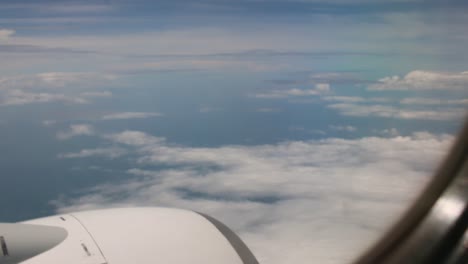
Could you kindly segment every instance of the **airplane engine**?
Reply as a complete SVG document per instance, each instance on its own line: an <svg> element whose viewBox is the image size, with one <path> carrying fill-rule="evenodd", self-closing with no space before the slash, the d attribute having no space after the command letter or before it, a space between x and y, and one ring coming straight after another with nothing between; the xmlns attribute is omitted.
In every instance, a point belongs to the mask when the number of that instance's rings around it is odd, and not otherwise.
<svg viewBox="0 0 468 264"><path fill-rule="evenodd" d="M0 224L0 264L20 263L27 264L81 263L96 264L162 263L167 264L198 263L253 264L258 263L253 254L236 234L223 224L212 217L192 211L167 208L121 208L80 212L53 216L11 224Z"/></svg>

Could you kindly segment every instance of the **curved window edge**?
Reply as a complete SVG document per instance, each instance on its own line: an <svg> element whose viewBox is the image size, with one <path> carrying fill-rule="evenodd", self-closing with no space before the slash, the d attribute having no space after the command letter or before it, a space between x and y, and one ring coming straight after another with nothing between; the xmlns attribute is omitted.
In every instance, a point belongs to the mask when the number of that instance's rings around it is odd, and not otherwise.
<svg viewBox="0 0 468 264"><path fill-rule="evenodd" d="M461 263L467 256L466 239L467 241L468 209L467 205L468 197L468 118L466 118L464 125L446 158L422 193L410 207L399 221L373 246L354 262L354 264L387 263Z"/></svg>

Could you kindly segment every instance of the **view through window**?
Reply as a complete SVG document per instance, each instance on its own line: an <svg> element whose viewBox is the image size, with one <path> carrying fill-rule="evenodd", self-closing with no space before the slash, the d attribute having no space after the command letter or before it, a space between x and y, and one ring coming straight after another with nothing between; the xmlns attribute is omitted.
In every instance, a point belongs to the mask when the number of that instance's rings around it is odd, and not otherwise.
<svg viewBox="0 0 468 264"><path fill-rule="evenodd" d="M463 1L394 0L386 1L299 0L183 1L174 0L58 1L48 0L28 1L2 0L0 7L0 222L18 221L60 213L99 208L137 206L159 206L191 209L216 217L240 235L261 263L345 263L351 261L381 236L418 195L446 154L465 116L468 103L468 29L468 5Z"/></svg>

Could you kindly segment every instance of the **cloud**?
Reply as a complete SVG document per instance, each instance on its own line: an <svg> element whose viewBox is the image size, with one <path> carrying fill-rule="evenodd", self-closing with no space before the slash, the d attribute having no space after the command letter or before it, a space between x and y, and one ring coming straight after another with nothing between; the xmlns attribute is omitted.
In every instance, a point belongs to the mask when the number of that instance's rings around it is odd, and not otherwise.
<svg viewBox="0 0 468 264"><path fill-rule="evenodd" d="M399 133L398 129L394 128L389 128L391 129L386 129L379 131L373 131L376 132L381 135L385 136L394 137L400 136L400 131Z"/></svg>
<svg viewBox="0 0 468 264"><path fill-rule="evenodd" d="M153 117L158 117L162 116L162 114L155 112L119 112L121 113L116 113L105 115L100 119L105 120L113 120L132 119L141 119Z"/></svg>
<svg viewBox="0 0 468 264"><path fill-rule="evenodd" d="M40 93L25 92L21 90L11 90L5 93L0 93L0 106L22 105L36 103L60 102L77 103L83 104L88 102L85 99L77 97L68 96L64 94L58 93L48 93L38 92Z"/></svg>
<svg viewBox="0 0 468 264"><path fill-rule="evenodd" d="M303 97L316 96L329 91L329 85L327 84L321 84L316 87L316 89L300 89L296 88L284 90L273 90L262 93L258 93L253 95L253 97L257 98L266 99L277 99L293 97Z"/></svg>
<svg viewBox="0 0 468 264"><path fill-rule="evenodd" d="M163 139L137 131L126 131L104 136L114 144L119 144L138 157L138 162L126 172L131 176L126 183L109 183L94 187L83 196L76 199L53 201L59 212L116 206L164 206L184 208L205 212L223 221L240 234L262 263L308 263L315 260L325 264L349 262L383 233L386 228L395 220L424 185L453 140L451 136L439 136L427 133L419 133L406 137L399 136L390 138L368 137L350 140L332 138L312 141L289 141L271 145L247 146L224 146L209 148L178 146L170 144ZM166 165L158 169L158 165Z"/></svg>
<svg viewBox="0 0 468 264"><path fill-rule="evenodd" d="M468 105L468 99L445 99L425 98L405 98L400 101L401 104L410 105L427 105L431 106L432 105Z"/></svg>
<svg viewBox="0 0 468 264"><path fill-rule="evenodd" d="M326 83L319 83L315 84L315 89L320 92L323 93L329 92L331 90L330 88L330 84Z"/></svg>
<svg viewBox="0 0 468 264"><path fill-rule="evenodd" d="M65 140L69 139L73 137L87 135L85 136L89 136L94 134L94 129L91 125L83 124L76 124L74 125L70 125L69 129L65 131L59 131L56 136L58 140Z"/></svg>
<svg viewBox="0 0 468 264"><path fill-rule="evenodd" d="M348 126L331 125L328 127L332 130L339 131L354 132L357 131L357 128L353 126L347 125Z"/></svg>
<svg viewBox="0 0 468 264"><path fill-rule="evenodd" d="M365 102L366 100L365 98L356 96L325 96L321 98L326 101L337 101L345 103L352 103Z"/></svg>
<svg viewBox="0 0 468 264"><path fill-rule="evenodd" d="M354 85L359 84L368 83L368 81L358 78L355 74L344 72L323 72L319 73L314 73L309 75L308 78L311 83L321 83L342 84Z"/></svg>
<svg viewBox="0 0 468 264"><path fill-rule="evenodd" d="M166 140L163 138L151 136L145 133L138 131L124 131L124 132L106 135L103 137L105 138L113 141L117 143L133 146L137 146L153 145L153 146L164 142Z"/></svg>
<svg viewBox="0 0 468 264"><path fill-rule="evenodd" d="M34 103L62 102L67 103L76 103L78 104L89 103L89 98L104 97L113 96L109 91L94 91L96 87L101 85L108 84L117 77L113 75L95 73L73 72L75 73L55 72L46 72L37 74L5 77L0 78L0 105L22 105ZM89 91L91 88L93 91Z"/></svg>
<svg viewBox="0 0 468 264"><path fill-rule="evenodd" d="M374 102L381 103L391 102L391 98L377 97L372 97L368 98L356 96L323 96L322 99L326 101L335 101L345 103L370 103Z"/></svg>
<svg viewBox="0 0 468 264"><path fill-rule="evenodd" d="M400 108L388 105L375 105L377 104L366 105L347 103L340 103L336 104L331 104L326 107L336 110L341 114L347 116L365 117L370 116L390 118L403 119L435 120L460 120L464 117L466 110L462 108L450 108L438 110L416 110Z"/></svg>
<svg viewBox="0 0 468 264"><path fill-rule="evenodd" d="M45 126L51 126L56 124L58 122L55 120L46 120L42 121L42 124Z"/></svg>
<svg viewBox="0 0 468 264"><path fill-rule="evenodd" d="M338 95L331 96L322 96L321 99L328 103L327 107L336 110L341 114L347 116L357 116L361 117L370 116L403 119L436 120L454 120L463 118L467 110L462 107L468 104L468 99L448 99L416 97L412 97L400 99L389 97L342 96ZM397 76L384 78L375 83L368 86L368 90L373 92L377 91L392 90L417 90L421 91L426 90L459 90L464 91L468 85L468 72L454 73L429 72L416 70L409 73L403 78ZM432 106L438 106L436 109Z"/></svg>
<svg viewBox="0 0 468 264"><path fill-rule="evenodd" d="M112 147L114 148L102 148L88 149L84 149L78 152L74 153L63 153L58 155L59 158L65 158L69 159L74 158L79 158L98 157L102 157L110 159L114 159L122 156L125 155L126 151L124 149L120 148Z"/></svg>
<svg viewBox="0 0 468 264"><path fill-rule="evenodd" d="M32 77L32 80L40 83L52 88L59 88L63 87L67 85L96 85L97 81L98 82L114 80L117 78L113 75L89 72L47 72L38 74Z"/></svg>
<svg viewBox="0 0 468 264"><path fill-rule="evenodd" d="M468 85L468 71L457 73L436 72L430 71L415 70L415 71L410 72L403 77L396 76L386 77L381 79L376 83L368 86L368 90L376 91L393 90L460 90L462 91L467 89Z"/></svg>
<svg viewBox="0 0 468 264"><path fill-rule="evenodd" d="M317 129L307 129L301 126L292 126L287 129L290 131L301 132L310 134L319 135L323 136L327 134L325 131Z"/></svg>
<svg viewBox="0 0 468 264"><path fill-rule="evenodd" d="M45 72L36 74L28 75L13 76L0 78L0 90L5 89L35 89L42 88L49 89L68 88L84 87L95 86L95 85L109 82L118 78L114 75L90 72Z"/></svg>
<svg viewBox="0 0 468 264"><path fill-rule="evenodd" d="M8 40L11 36L15 34L15 30L7 29L1 29L0 27L0 41Z"/></svg>

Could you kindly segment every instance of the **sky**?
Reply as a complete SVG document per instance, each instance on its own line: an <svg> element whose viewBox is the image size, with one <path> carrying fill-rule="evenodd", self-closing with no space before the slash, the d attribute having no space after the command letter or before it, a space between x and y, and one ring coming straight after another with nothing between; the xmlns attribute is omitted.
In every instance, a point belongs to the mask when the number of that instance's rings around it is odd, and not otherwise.
<svg viewBox="0 0 468 264"><path fill-rule="evenodd" d="M468 104L468 22L466 1L391 0L387 1L258 0L138 1L24 1L2 0L0 4L0 178L0 222L13 222L60 213L111 207L146 206L177 207L206 213L224 222L240 235L261 263L343 263L351 261L378 239L404 211L427 183L449 149L465 117Z"/></svg>

